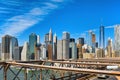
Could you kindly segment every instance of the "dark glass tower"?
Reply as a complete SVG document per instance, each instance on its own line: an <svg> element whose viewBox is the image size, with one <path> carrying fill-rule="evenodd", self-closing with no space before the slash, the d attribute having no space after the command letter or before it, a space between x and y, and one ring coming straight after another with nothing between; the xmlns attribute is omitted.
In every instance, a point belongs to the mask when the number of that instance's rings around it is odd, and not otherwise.
<svg viewBox="0 0 120 80"><path fill-rule="evenodd" d="M104 26L100 26L100 30L99 43L99 47L104 49L105 47L105 37L104 34L105 36L104 32L105 34L104 30Z"/></svg>
<svg viewBox="0 0 120 80"><path fill-rule="evenodd" d="M12 37L10 35L6 35L2 37L2 60L9 60L10 56L10 41Z"/></svg>
<svg viewBox="0 0 120 80"><path fill-rule="evenodd" d="M29 36L29 56L28 54L29 59L34 59L35 51L35 47L37 43L37 35L35 33L31 33Z"/></svg>

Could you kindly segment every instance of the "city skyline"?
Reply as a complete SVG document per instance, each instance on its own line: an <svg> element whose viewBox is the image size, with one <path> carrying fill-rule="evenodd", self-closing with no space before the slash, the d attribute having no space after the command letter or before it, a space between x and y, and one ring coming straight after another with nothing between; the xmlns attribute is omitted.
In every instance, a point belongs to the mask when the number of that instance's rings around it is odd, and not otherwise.
<svg viewBox="0 0 120 80"><path fill-rule="evenodd" d="M120 7L119 5L120 1L118 0L96 0L79 0L81 1L73 0L37 0L35 1L31 0L32 3L31 3L26 0L22 1L12 0L14 1L6 0L6 2L5 2L2 0L0 2L0 17L1 15L0 22L0 27L1 33L0 31L0 36L7 34L17 37L19 41L19 45L24 45L22 44L26 41L28 41L28 35L29 35L33 32L40 35L40 40L43 44L44 40L44 35L48 32L50 28L52 29L53 33L56 33L58 37L58 39L62 38L62 33L63 31L67 31L71 33L71 37L76 38L76 39L85 34L88 30L92 30L95 31L97 39L98 42L99 40L99 30L98 30L101 24L104 26L105 26L105 41L107 41L107 39L109 36L113 39L114 39L114 35L113 30L114 25L119 24L120 18L119 13L120 15L119 8ZM8 15L9 13L9 17Z"/></svg>

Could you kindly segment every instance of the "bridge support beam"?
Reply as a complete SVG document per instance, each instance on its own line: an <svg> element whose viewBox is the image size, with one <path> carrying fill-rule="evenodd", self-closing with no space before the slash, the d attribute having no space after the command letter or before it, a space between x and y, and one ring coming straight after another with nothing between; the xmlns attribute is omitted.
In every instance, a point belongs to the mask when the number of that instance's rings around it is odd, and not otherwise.
<svg viewBox="0 0 120 80"><path fill-rule="evenodd" d="M24 80L27 80L27 68L24 68Z"/></svg>

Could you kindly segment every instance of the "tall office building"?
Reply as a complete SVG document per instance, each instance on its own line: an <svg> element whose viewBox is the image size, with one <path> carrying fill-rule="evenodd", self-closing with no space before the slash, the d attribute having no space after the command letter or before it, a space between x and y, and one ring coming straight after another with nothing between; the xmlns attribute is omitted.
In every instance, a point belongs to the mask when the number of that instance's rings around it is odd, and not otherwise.
<svg viewBox="0 0 120 80"><path fill-rule="evenodd" d="M1 60L2 48L2 44L0 42L0 58Z"/></svg>
<svg viewBox="0 0 120 80"><path fill-rule="evenodd" d="M84 44L84 38L78 38L77 41L77 57L78 59L83 58L82 47Z"/></svg>
<svg viewBox="0 0 120 80"><path fill-rule="evenodd" d="M48 44L48 60L53 60L53 45L52 44Z"/></svg>
<svg viewBox="0 0 120 80"><path fill-rule="evenodd" d="M9 60L10 58L10 42L11 36L10 35L6 35L2 37L2 53L1 57L2 55L2 60Z"/></svg>
<svg viewBox="0 0 120 80"><path fill-rule="evenodd" d="M62 40L58 40L57 43L57 59L63 59L63 41Z"/></svg>
<svg viewBox="0 0 120 80"><path fill-rule="evenodd" d="M70 33L68 32L63 32L63 41L65 39L69 40L70 38Z"/></svg>
<svg viewBox="0 0 120 80"><path fill-rule="evenodd" d="M92 53L95 53L96 43L96 36L93 32L91 35L92 35Z"/></svg>
<svg viewBox="0 0 120 80"><path fill-rule="evenodd" d="M12 59L16 60L20 60L20 51L18 46L14 47L14 49L13 54L14 52L14 58Z"/></svg>
<svg viewBox="0 0 120 80"><path fill-rule="evenodd" d="M15 59L16 55L20 55L18 54L20 53L14 52L15 47L18 47L18 42L17 38L13 37L11 37L10 42L10 60L15 60L16 58Z"/></svg>
<svg viewBox="0 0 120 80"><path fill-rule="evenodd" d="M57 59L57 38L56 34L54 34L53 41L53 58L54 60Z"/></svg>
<svg viewBox="0 0 120 80"><path fill-rule="evenodd" d="M120 25L116 25L114 29L114 49L116 53L117 57L120 57Z"/></svg>
<svg viewBox="0 0 120 80"><path fill-rule="evenodd" d="M84 38L78 38L77 40L77 44L81 44L83 46L85 42L84 43Z"/></svg>
<svg viewBox="0 0 120 80"><path fill-rule="evenodd" d="M21 53L21 60L24 61L28 60L28 56L29 58L28 53L28 42L25 42Z"/></svg>
<svg viewBox="0 0 120 80"><path fill-rule="evenodd" d="M46 45L47 44L49 43L49 33L45 34L44 40Z"/></svg>
<svg viewBox="0 0 120 80"><path fill-rule="evenodd" d="M69 46L70 36L69 32L63 32L63 41L62 39L63 43L63 59L69 59Z"/></svg>
<svg viewBox="0 0 120 80"><path fill-rule="evenodd" d="M37 45L41 44L40 43L40 37L41 36L37 35Z"/></svg>
<svg viewBox="0 0 120 80"><path fill-rule="evenodd" d="M50 29L49 34L49 43L52 44L53 42L53 38L52 29Z"/></svg>
<svg viewBox="0 0 120 80"><path fill-rule="evenodd" d="M37 35L35 33L31 33L29 36L29 56L28 54L29 58L30 59L34 59L35 55L35 48L37 44Z"/></svg>
<svg viewBox="0 0 120 80"><path fill-rule="evenodd" d="M69 58L72 59L77 59L77 49L76 45L75 40L74 38L70 38L69 47Z"/></svg>
<svg viewBox="0 0 120 80"><path fill-rule="evenodd" d="M104 49L100 48L96 49L96 58L104 58L105 57L105 53Z"/></svg>
<svg viewBox="0 0 120 80"><path fill-rule="evenodd" d="M41 52L40 50L40 59L47 59L46 54L46 48L45 44L42 44L40 48Z"/></svg>
<svg viewBox="0 0 120 80"><path fill-rule="evenodd" d="M113 52L112 39L108 38L108 42L107 49L107 57L112 57Z"/></svg>
<svg viewBox="0 0 120 80"><path fill-rule="evenodd" d="M99 41L99 47L104 49L105 47L105 36L104 32L105 34L104 30L104 26L100 26L100 30Z"/></svg>

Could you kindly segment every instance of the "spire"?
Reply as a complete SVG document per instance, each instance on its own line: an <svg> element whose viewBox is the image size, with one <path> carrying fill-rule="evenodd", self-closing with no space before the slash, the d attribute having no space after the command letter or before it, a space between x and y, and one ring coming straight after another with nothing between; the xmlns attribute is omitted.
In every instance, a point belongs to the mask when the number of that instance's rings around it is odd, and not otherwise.
<svg viewBox="0 0 120 80"><path fill-rule="evenodd" d="M52 30L51 27L49 33L52 33Z"/></svg>
<svg viewBox="0 0 120 80"><path fill-rule="evenodd" d="M56 36L56 33L53 35Z"/></svg>

